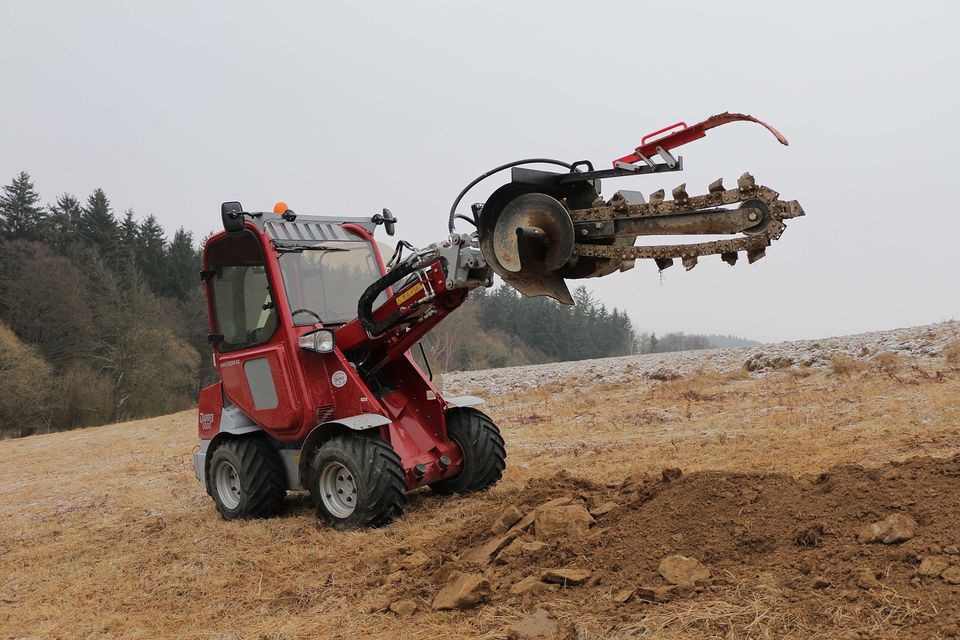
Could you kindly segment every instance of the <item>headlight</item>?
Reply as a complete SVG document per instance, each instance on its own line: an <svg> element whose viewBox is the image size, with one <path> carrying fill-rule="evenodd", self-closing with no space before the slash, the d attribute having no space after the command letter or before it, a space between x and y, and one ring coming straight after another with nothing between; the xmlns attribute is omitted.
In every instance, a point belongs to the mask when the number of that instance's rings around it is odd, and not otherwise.
<svg viewBox="0 0 960 640"><path fill-rule="evenodd" d="M333 351L335 347L334 332L325 328L302 335L298 340L298 345L302 348L321 353L328 353Z"/></svg>

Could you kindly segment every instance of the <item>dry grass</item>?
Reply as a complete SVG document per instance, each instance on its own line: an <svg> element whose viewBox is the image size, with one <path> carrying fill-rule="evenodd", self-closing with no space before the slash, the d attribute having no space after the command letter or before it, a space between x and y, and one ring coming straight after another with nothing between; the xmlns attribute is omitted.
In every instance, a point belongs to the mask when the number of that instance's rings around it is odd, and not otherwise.
<svg viewBox="0 0 960 640"><path fill-rule="evenodd" d="M831 357L829 365L832 373L836 375L844 375L849 376L853 374L861 372L868 368L868 364L862 360L840 354L836 354Z"/></svg>
<svg viewBox="0 0 960 640"><path fill-rule="evenodd" d="M722 638L728 640L743 638L809 638L813 635L806 623L789 606L780 589L774 587L750 588L743 584L731 589L728 598L699 599L680 602L673 606L654 608L637 621L624 626L613 633L612 639L621 640L645 638L671 639L702 638Z"/></svg>
<svg viewBox="0 0 960 640"><path fill-rule="evenodd" d="M760 378L705 370L677 380L641 380L599 387L585 379L549 385L528 393L491 398L487 409L500 423L509 447L508 469L503 481L490 493L469 498L438 498L425 491L414 494L406 517L382 530L338 533L320 526L304 498L291 497L285 516L265 521L224 523L193 476L189 454L196 441L193 411L138 422L0 442L0 636L40 638L368 638L503 637L502 630L525 612L495 603L466 612L430 612L427 599L418 600L422 612L400 623L391 613L367 613L384 592L382 569L403 548L456 534L464 520L498 509L528 480L563 470L601 482L616 482L629 474L678 465L686 470L779 471L797 475L844 463L874 465L919 454L943 456L960 452L960 375L905 361L897 366L922 372L905 384L875 367L854 369L841 362L834 370L782 370ZM804 623L779 604L777 593L733 591L715 597L662 605L619 627L620 637L802 637ZM617 621L582 615L558 594L549 604L561 620L572 620L598 638L609 637ZM911 604L891 596L888 625L912 613ZM852 614L840 607L838 621Z"/></svg>
<svg viewBox="0 0 960 640"><path fill-rule="evenodd" d="M955 366L960 365L960 340L955 340L948 343L943 350L943 355L947 363Z"/></svg>
<svg viewBox="0 0 960 640"><path fill-rule="evenodd" d="M889 351L885 351L876 354L871 360L873 367L878 370L889 375L893 375L902 369L904 365L903 358Z"/></svg>

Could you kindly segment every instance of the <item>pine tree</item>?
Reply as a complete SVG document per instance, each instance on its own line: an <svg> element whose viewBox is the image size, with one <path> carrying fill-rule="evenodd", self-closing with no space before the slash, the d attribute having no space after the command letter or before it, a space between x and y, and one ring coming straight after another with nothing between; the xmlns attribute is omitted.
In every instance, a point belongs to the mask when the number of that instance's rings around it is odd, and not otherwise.
<svg viewBox="0 0 960 640"><path fill-rule="evenodd" d="M78 238L79 221L82 215L82 208L77 198L70 194L64 193L57 200L56 204L49 206L48 231L49 243L60 253L64 253L68 247L76 243Z"/></svg>
<svg viewBox="0 0 960 640"><path fill-rule="evenodd" d="M40 198L28 173L21 171L10 184L3 187L3 194L0 198L0 237L8 239L20 239L37 240L43 238L47 213L44 208L38 205Z"/></svg>
<svg viewBox="0 0 960 640"><path fill-rule="evenodd" d="M119 225L119 238L124 254L132 258L135 254L137 248L139 227L135 219L135 215L133 209L127 209Z"/></svg>
<svg viewBox="0 0 960 640"><path fill-rule="evenodd" d="M194 248L192 234L181 227L176 232L167 252L167 276L165 280L165 286L161 293L175 298L181 301L185 300L193 287L197 286L200 263L199 254Z"/></svg>
<svg viewBox="0 0 960 640"><path fill-rule="evenodd" d="M575 290L573 296L575 305L581 307L583 312L586 313L594 307L595 303L592 295L584 285L580 285Z"/></svg>
<svg viewBox="0 0 960 640"><path fill-rule="evenodd" d="M89 197L79 222L79 232L81 236L88 244L96 249L100 255L108 264L115 266L118 260L120 244L118 223L112 212L109 200L101 188L97 188Z"/></svg>
<svg viewBox="0 0 960 640"><path fill-rule="evenodd" d="M137 232L137 240L135 254L135 259L148 284L153 291L160 292L164 289L167 270L166 259L166 244L164 228L157 222L155 215L150 214L139 225Z"/></svg>

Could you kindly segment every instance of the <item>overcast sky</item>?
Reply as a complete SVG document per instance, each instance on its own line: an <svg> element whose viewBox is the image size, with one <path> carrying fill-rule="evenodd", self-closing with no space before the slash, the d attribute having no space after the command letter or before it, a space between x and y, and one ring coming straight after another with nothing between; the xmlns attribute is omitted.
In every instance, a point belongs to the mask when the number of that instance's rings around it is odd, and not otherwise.
<svg viewBox="0 0 960 640"><path fill-rule="evenodd" d="M956 30L960 12L955 2L497 2L73 2L0 0L0 181L27 170L47 202L66 190L83 198L100 185L118 212L154 213L169 232L182 224L200 237L219 226L219 202L237 199L249 210L268 210L281 198L299 213L369 215L389 206L400 219L398 235L421 245L444 238L449 203L465 183L492 166L521 157L589 158L601 166L631 150L647 132L678 120L693 122L724 110L748 112L777 126L792 142L784 148L759 126L742 123L727 125L683 149L685 173L607 181L604 196L619 188L650 192L686 181L692 195L722 175L730 186L744 170L806 209L759 263L729 267L713 256L688 273L678 265L659 276L653 264L586 282L606 304L628 310L639 330L733 333L766 341L883 329L960 317L960 181L957 177L960 47ZM503 181L492 180L465 200L480 201Z"/></svg>

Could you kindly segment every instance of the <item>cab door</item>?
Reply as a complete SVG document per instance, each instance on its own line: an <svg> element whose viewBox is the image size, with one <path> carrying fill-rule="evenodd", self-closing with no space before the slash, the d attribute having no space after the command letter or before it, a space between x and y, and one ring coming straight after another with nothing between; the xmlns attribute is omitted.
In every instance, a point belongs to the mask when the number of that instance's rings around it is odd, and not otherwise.
<svg viewBox="0 0 960 640"><path fill-rule="evenodd" d="M299 427L301 402L293 391L288 360L279 328L278 313L262 250L257 237L252 231L246 230L209 243L205 253L204 273L210 304L215 360L227 399L267 431L296 431Z"/></svg>

